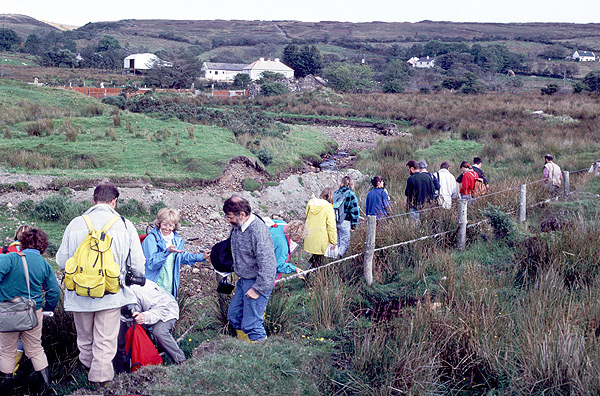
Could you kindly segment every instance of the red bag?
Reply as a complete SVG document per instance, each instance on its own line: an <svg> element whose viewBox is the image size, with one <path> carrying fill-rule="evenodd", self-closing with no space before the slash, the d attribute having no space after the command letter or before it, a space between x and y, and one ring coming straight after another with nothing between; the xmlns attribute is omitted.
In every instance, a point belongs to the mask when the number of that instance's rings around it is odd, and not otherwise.
<svg viewBox="0 0 600 396"><path fill-rule="evenodd" d="M131 361L131 372L137 371L140 367L148 365L161 365L163 361L153 343L146 333L145 329L134 322L132 326L127 330L125 338L126 342L125 349Z"/></svg>

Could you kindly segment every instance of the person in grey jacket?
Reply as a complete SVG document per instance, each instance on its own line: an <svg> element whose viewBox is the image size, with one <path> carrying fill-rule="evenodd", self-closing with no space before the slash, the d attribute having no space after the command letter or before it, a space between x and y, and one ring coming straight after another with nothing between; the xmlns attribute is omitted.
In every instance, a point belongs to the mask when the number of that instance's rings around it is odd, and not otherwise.
<svg viewBox="0 0 600 396"><path fill-rule="evenodd" d="M239 338L254 341L266 340L266 332L263 325L264 320L263 316L274 285L276 274L276 262L273 242L268 228L262 219L252 214L250 204L244 198L234 195L225 201L223 208L227 221L232 225L231 240L231 247L234 271L239 277L236 288L228 309L228 319L230 323L236 330Z"/></svg>
<svg viewBox="0 0 600 396"><path fill-rule="evenodd" d="M185 361L185 356L170 332L179 318L179 307L177 302L174 297L151 280L146 280L145 285L133 284L130 287L137 299L136 303L128 306L128 311L137 324L142 325L151 331L157 343L171 359L174 363L179 364ZM116 372L126 371L125 362L125 334L128 328L128 318L122 315L121 322L121 329L119 335L119 349L113 363Z"/></svg>
<svg viewBox="0 0 600 396"><path fill-rule="evenodd" d="M145 259L136 229L130 221L123 218L113 225L107 232L112 238L111 251L120 268L121 274L120 290L114 294L107 294L100 298L94 298L77 295L75 291L65 289L64 309L73 313L76 328L80 362L88 369L88 381L98 386L103 386L114 378L112 361L116 353L120 319L121 307L137 302L136 295L123 283L127 270L127 262L130 263L132 274L139 276L144 274ZM95 205L84 213L90 216L94 229L102 229L105 224L115 216L120 216L115 209L119 195L117 187L111 183L102 183L94 189L93 201ZM56 261L59 267L64 269L67 261L74 253L89 231L83 218L79 216L70 222L64 233L61 245L56 255Z"/></svg>

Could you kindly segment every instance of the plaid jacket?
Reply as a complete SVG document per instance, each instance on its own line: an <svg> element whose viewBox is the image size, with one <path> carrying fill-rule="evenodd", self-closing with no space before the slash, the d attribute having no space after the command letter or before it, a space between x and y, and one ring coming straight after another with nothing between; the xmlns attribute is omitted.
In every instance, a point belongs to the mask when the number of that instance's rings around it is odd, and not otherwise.
<svg viewBox="0 0 600 396"><path fill-rule="evenodd" d="M354 228L358 224L359 220L360 212L358 200L354 192L348 187L343 187L335 192L342 194L347 194L344 203L344 211L346 214L346 220L351 221L351 227Z"/></svg>

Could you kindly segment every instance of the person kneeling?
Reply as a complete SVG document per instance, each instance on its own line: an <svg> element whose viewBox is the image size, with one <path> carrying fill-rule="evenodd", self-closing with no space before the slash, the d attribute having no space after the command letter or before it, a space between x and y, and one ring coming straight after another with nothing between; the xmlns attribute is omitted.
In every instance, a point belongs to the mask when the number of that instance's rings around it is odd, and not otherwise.
<svg viewBox="0 0 600 396"><path fill-rule="evenodd" d="M179 364L185 361L185 357L171 333L177 319L179 319L179 307L174 297L155 283L146 279L144 285L136 284L132 284L130 287L137 299L137 304L132 304L124 308L131 313L132 318L137 324L142 325L147 329L151 331L156 342L175 364ZM113 364L116 372L129 371L126 362L127 358L125 348L125 335L130 324L130 319L129 321L122 316L120 333L119 334L119 348Z"/></svg>

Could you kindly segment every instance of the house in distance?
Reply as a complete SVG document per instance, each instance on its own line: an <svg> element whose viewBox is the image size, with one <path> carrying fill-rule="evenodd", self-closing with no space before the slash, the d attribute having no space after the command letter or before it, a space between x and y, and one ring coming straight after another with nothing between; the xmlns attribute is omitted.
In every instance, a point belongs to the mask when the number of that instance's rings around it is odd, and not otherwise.
<svg viewBox="0 0 600 396"><path fill-rule="evenodd" d="M591 61L595 61L596 59L595 55L593 52L589 51L575 51L572 57L575 60L581 62Z"/></svg>
<svg viewBox="0 0 600 396"><path fill-rule="evenodd" d="M135 74L136 72L140 73L146 72L151 69L158 66L165 67L171 67L174 65L170 62L164 61L155 55L151 53L140 53L130 55L124 59L124 70L133 72Z"/></svg>
<svg viewBox="0 0 600 396"><path fill-rule="evenodd" d="M205 79L216 81L232 82L237 74L243 73L249 75L252 80L256 80L261 78L262 73L266 71L283 74L285 78L292 78L294 75L294 70L281 62L277 57L273 60L261 58L247 65L240 64L204 62L201 70L203 71Z"/></svg>

